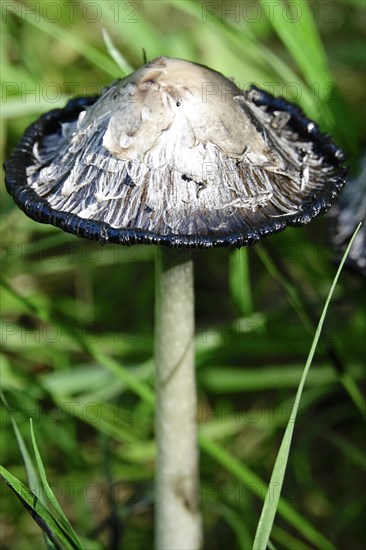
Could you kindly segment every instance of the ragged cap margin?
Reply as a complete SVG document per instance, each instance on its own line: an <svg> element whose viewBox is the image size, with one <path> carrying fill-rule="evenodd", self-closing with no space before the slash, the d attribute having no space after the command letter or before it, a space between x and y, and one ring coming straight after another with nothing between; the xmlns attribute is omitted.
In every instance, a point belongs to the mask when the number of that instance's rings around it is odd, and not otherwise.
<svg viewBox="0 0 366 550"><path fill-rule="evenodd" d="M35 142L43 136L56 131L61 122L69 122L75 120L80 112L97 101L100 96L77 98L70 100L64 109L56 109L44 114L34 123L29 126L8 160L4 164L6 175L5 181L7 189L16 203L30 218L41 223L49 223L77 236L98 241L102 244L110 242L124 245L145 244L156 244L170 247L189 248L236 247L255 244L263 237L282 231L286 226L301 226L309 223L311 219L327 211L343 186L347 169L339 165L339 177L314 195L301 212L281 218L273 218L264 226L239 232L233 232L223 237L184 234L163 235L143 230L124 228L113 228L106 222L84 219L74 214L62 211L58 211L51 207L45 199L41 199L34 190L30 188L27 182L26 168L32 164L33 147ZM264 106L269 113L278 110L288 112L291 116L291 127L302 136L307 136L330 162L338 164L344 161L344 154L333 142L329 136L321 133L317 124L306 117L301 109L280 97L276 98L270 94L253 86L249 90L254 103L259 106Z"/></svg>

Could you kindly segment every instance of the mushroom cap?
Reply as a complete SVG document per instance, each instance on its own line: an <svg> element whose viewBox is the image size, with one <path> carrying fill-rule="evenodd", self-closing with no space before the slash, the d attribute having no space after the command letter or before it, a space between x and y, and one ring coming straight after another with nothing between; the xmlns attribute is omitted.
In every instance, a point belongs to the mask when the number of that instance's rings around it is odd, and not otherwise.
<svg viewBox="0 0 366 550"><path fill-rule="evenodd" d="M359 170L355 177L347 181L347 184L340 194L336 207L331 210L331 222L328 230L329 240L334 249L335 255L335 259L338 263L341 261L348 244L358 224L363 221L362 227L359 230L347 257L345 266L354 272L366 277L366 168L366 154L364 154Z"/></svg>
<svg viewBox="0 0 366 550"><path fill-rule="evenodd" d="M145 243L182 247L242 246L255 243L262 237L282 230L288 225L303 225L329 208L344 183L343 153L297 106L254 87L242 92L231 80L206 67L182 60L160 57L148 63L127 77L111 84L101 96L73 99L62 109L55 109L43 115L28 128L5 165L7 189L21 209L30 217L43 223L50 223L80 237L123 244Z"/></svg>

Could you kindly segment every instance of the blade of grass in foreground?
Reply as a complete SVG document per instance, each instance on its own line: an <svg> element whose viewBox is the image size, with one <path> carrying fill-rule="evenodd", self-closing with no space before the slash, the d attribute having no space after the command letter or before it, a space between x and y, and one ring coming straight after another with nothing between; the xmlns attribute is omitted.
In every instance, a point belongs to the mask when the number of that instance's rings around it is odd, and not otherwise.
<svg viewBox="0 0 366 550"><path fill-rule="evenodd" d="M309 332L313 333L313 324L311 319L306 311L304 300L293 284L283 275L275 264L265 247L261 246L256 248L257 255L273 278L283 287L287 294L290 302L293 308L302 322L304 326ZM357 408L364 418L366 417L366 405L365 400L354 378L350 372L343 371L339 376L339 379L342 384ZM325 338L325 347L331 348L331 344Z"/></svg>
<svg viewBox="0 0 366 550"><path fill-rule="evenodd" d="M361 226L361 222L355 231L342 259L328 294L314 337L313 341L297 392L295 400L289 420L274 467L258 526L253 546L253 550L262 550L267 548L273 524L277 509L287 464L294 427L303 389L315 352L330 302L345 261L354 240Z"/></svg>
<svg viewBox="0 0 366 550"><path fill-rule="evenodd" d="M17 441L18 447L22 456L23 460L29 487L31 491L40 499L43 504L45 504L42 493L40 489L38 478L36 471L29 453L24 440L13 417L10 407L1 390L0 391L0 397L3 404L9 416Z"/></svg>
<svg viewBox="0 0 366 550"><path fill-rule="evenodd" d="M38 480L38 476L27 448L26 444L16 423L12 416L12 412L6 399L1 390L0 391L0 397L7 412L8 412L10 419L17 441L18 447L22 456L29 487L32 493L38 498L42 505L46 507L46 503L44 494ZM47 549L52 550L56 548L56 547L52 541L51 541L46 532L43 532Z"/></svg>
<svg viewBox="0 0 366 550"><path fill-rule="evenodd" d="M4 467L0 466L0 476L15 493L25 508L58 550L62 550L66 549L71 550L78 550L82 546L77 546L54 517L43 505L31 491L19 480L10 473Z"/></svg>
<svg viewBox="0 0 366 550"><path fill-rule="evenodd" d="M47 480L45 469L38 449L34 434L32 419L30 419L30 424L31 436L33 447L40 476L46 496L49 501L52 505L54 509L60 517L60 522L70 538L73 541L74 547L80 550L83 550L83 547L76 534L74 530L66 517L53 492Z"/></svg>
<svg viewBox="0 0 366 550"><path fill-rule="evenodd" d="M206 435L205 430L201 429L199 437L200 445L201 449L206 453L238 480L244 484L245 488L257 497L264 499L268 487L256 473L249 469L247 465L235 457L221 445ZM294 528L310 542L314 545L314 548L321 550L335 550L335 547L305 518L288 502L281 498L278 505L278 511L282 518Z"/></svg>

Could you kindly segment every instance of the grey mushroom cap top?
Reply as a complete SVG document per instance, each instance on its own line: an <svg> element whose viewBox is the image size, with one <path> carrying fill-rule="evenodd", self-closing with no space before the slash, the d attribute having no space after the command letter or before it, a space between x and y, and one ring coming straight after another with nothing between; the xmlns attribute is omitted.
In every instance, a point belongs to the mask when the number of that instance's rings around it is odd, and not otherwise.
<svg viewBox="0 0 366 550"><path fill-rule="evenodd" d="M283 229L288 225L302 225L329 208L344 182L343 152L297 107L254 87L243 92L230 80L209 68L183 60L160 57L148 63L127 77L115 82L99 97L73 99L64 109L48 112L29 127L5 166L7 187L17 203L30 217L44 223L51 223L82 237L124 244L143 242L185 247L238 246L255 243L261 237Z"/></svg>

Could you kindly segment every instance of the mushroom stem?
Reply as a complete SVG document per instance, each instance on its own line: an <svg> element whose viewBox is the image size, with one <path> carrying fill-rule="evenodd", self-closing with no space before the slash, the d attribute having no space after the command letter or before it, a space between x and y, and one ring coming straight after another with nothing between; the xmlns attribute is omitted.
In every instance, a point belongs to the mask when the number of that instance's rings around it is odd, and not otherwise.
<svg viewBox="0 0 366 550"><path fill-rule="evenodd" d="M155 502L156 518L155 523L156 543L156 550L198 550L201 546L202 537L200 513L198 503L198 453L196 416L197 404L195 376L194 345L194 288L193 261L188 251L172 249L159 248L157 252L156 293L156 329L155 352L157 404L155 424L157 447Z"/></svg>

